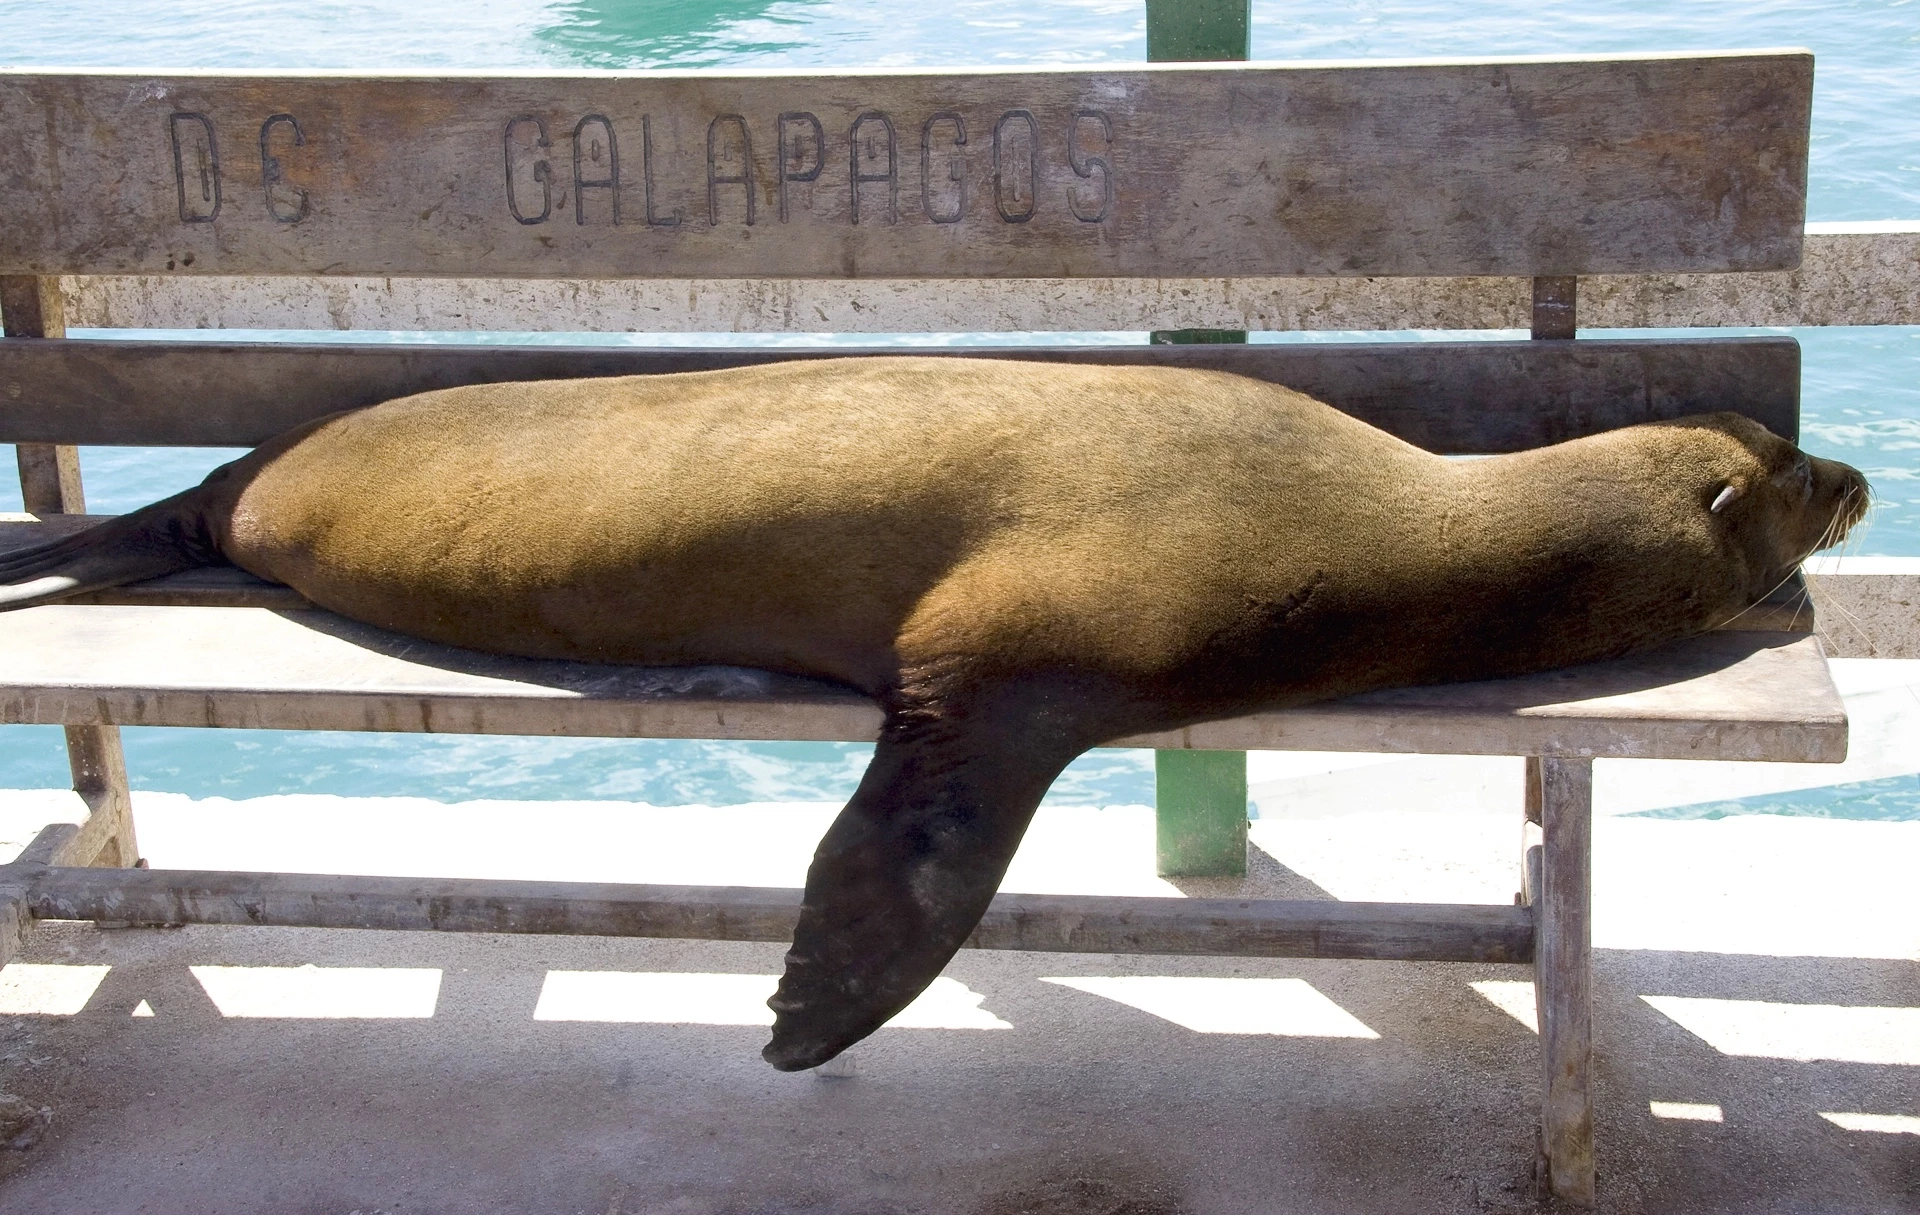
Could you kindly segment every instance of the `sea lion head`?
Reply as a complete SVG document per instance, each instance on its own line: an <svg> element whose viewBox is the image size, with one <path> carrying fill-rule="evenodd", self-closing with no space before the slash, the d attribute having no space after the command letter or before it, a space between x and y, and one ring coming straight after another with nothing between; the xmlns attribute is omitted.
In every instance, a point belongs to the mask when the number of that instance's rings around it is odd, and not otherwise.
<svg viewBox="0 0 1920 1215"><path fill-rule="evenodd" d="M1709 542L1737 573L1752 603L1782 583L1814 551L1840 543L1868 510L1870 491L1865 475L1843 463L1809 455L1752 420L1736 414L1718 413L1640 428L1659 450L1668 499L1704 530Z"/></svg>

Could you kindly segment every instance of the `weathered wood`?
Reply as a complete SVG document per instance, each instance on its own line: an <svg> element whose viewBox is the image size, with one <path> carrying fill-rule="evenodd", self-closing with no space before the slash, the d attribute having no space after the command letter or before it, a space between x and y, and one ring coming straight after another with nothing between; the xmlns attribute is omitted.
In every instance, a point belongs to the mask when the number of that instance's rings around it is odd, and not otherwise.
<svg viewBox="0 0 1920 1215"><path fill-rule="evenodd" d="M871 348L650 349L605 347L106 342L0 342L0 387L13 406L0 411L0 441L227 446L251 445L319 416L425 390L472 383L705 370L786 360L876 353L1188 367L1229 371L1293 387L1430 450L1448 453L1518 451L1617 427L1714 410L1741 412L1791 440L1797 436L1801 350L1790 337L1618 341L1195 345L927 349Z"/></svg>
<svg viewBox="0 0 1920 1215"><path fill-rule="evenodd" d="M79 454L76 446L21 441L16 446L16 458L23 504L26 510L37 514L85 514L85 504Z"/></svg>
<svg viewBox="0 0 1920 1215"><path fill-rule="evenodd" d="M14 960L35 922L27 907L24 889L19 883L0 880L0 966L4 966Z"/></svg>
<svg viewBox="0 0 1920 1215"><path fill-rule="evenodd" d="M1530 337L1536 340L1556 340L1573 339L1576 335L1578 278L1573 276L1537 277L1532 280L1532 307Z"/></svg>
<svg viewBox="0 0 1920 1215"><path fill-rule="evenodd" d="M88 808L89 816L78 832L76 860L81 864L132 865L139 859L128 782L118 727L98 722L68 722L65 732L74 788ZM16 450L25 510L54 517L84 516L85 506L78 452L74 446L21 443ZM58 347L65 344L64 296L57 277L0 277L0 318L6 335L0 349L19 344Z"/></svg>
<svg viewBox="0 0 1920 1215"><path fill-rule="evenodd" d="M40 513L85 513L78 451L73 447L22 441L15 451L25 510ZM64 298L58 278L24 275L0 276L0 318L6 338L60 339L65 337Z"/></svg>
<svg viewBox="0 0 1920 1215"><path fill-rule="evenodd" d="M86 861L78 856L79 827L71 823L54 823L43 827L11 863L22 866L68 866L85 865Z"/></svg>
<svg viewBox="0 0 1920 1215"><path fill-rule="evenodd" d="M1794 51L1471 62L1140 67L786 75L659 71L503 77L8 71L0 80L0 128L9 132L10 164L0 183L0 270L8 273L858 277L1565 274L1782 269L1799 263L1813 57Z"/></svg>
<svg viewBox="0 0 1920 1215"><path fill-rule="evenodd" d="M129 785L121 739L117 728L88 725L67 725L65 731L74 788L88 808L89 816L80 826L74 852L74 863L118 867L134 866L140 858L134 824Z"/></svg>
<svg viewBox="0 0 1920 1215"><path fill-rule="evenodd" d="M643 668L511 659L442 647L359 625L320 611L55 605L11 613L0 639L0 721L10 722L626 737L669 737L867 741L877 733L880 711L862 696L832 684L735 668ZM1633 658L1508 680L1404 689L1112 741L1113 745L1224 750L1289 749L1478 754L1540 754L1837 762L1846 756L1846 716L1816 639L1805 634L1714 633Z"/></svg>
<svg viewBox="0 0 1920 1215"><path fill-rule="evenodd" d="M620 884L152 870L113 873L57 867L26 876L31 913L41 918L121 921L138 925L190 923L659 937L713 940L786 941L797 923L802 892L796 889L650 886ZM1268 901L1002 894L967 941L970 948L1029 951L1340 958L1435 961L1526 962L1533 951L1533 917L1528 908L1298 900Z"/></svg>
<svg viewBox="0 0 1920 1215"><path fill-rule="evenodd" d="M1541 756L1529 755L1524 758L1523 787L1523 818L1526 823L1537 825L1542 821L1541 801L1543 796L1542 781Z"/></svg>
<svg viewBox="0 0 1920 1215"><path fill-rule="evenodd" d="M62 338L66 332L64 298L58 278L30 275L0 274L0 321L6 337Z"/></svg>
<svg viewBox="0 0 1920 1215"><path fill-rule="evenodd" d="M1548 1186L1555 1197L1588 1207L1594 1203L1593 1115L1589 1079L1591 1052L1591 834L1592 760L1546 757L1541 761L1543 834L1540 894L1533 906L1538 932L1535 957L1537 999L1543 1068L1542 1139Z"/></svg>

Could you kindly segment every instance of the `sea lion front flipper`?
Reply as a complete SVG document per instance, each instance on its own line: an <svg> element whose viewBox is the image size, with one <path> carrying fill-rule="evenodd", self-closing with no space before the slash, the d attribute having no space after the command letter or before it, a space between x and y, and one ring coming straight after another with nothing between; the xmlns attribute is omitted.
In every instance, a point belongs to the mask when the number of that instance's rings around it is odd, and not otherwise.
<svg viewBox="0 0 1920 1215"><path fill-rule="evenodd" d="M973 722L946 717L909 723L891 713L861 785L822 839L809 870L802 912L778 991L769 1003L776 1013L773 1035L762 1056L781 1071L816 1067L880 1027L930 984L983 916L1039 802L1060 770L1080 749L1025 716L979 713Z"/></svg>

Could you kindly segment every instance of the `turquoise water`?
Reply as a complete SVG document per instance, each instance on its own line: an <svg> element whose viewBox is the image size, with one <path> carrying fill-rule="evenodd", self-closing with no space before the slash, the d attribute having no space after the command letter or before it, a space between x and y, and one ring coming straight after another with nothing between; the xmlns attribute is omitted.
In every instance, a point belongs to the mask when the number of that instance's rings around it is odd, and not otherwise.
<svg viewBox="0 0 1920 1215"><path fill-rule="evenodd" d="M1139 0L965 0L929 7L865 0L415 0L409 3L102 3L98 0L0 0L5 64L281 68L784 67L1126 62L1144 58L1144 17ZM1254 56L1275 59L1578 53L1800 45L1818 54L1808 217L1847 220L1920 217L1920 3L1910 0L1757 3L1594 0L1576 5L1501 0L1473 3L1255 2ZM605 797L673 804L842 798L851 792L870 748L847 745L394 736L153 729L125 732L134 787L233 797L289 792L543 799ZM1794 331L1806 347L1804 445L1865 468L1879 493L1874 518L1850 551L1920 557L1920 328ZM189 484L232 453L109 448L83 453L89 504L96 511L127 510ZM1725 805L1858 817L1915 817L1920 777ZM1151 800L1150 754L1100 751L1080 760L1054 789L1054 800L1107 803ZM15 726L0 732L0 787L46 787L67 781L58 730ZM1141 341L1143 334L1077 336L1077 340ZM695 335L646 342L727 340Z"/></svg>
<svg viewBox="0 0 1920 1215"><path fill-rule="evenodd" d="M1672 820L1711 820L1759 814L1872 821L1911 821L1920 816L1915 810L1920 804L1920 775L1909 774L1859 782L1637 812L1626 817Z"/></svg>

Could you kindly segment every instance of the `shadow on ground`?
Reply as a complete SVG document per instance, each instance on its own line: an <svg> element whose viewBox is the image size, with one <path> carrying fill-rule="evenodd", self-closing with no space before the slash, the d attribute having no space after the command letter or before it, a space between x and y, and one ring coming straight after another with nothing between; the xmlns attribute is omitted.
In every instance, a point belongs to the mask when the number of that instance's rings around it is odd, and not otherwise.
<svg viewBox="0 0 1920 1215"><path fill-rule="evenodd" d="M964 953L948 971L1003 1028L887 1029L857 1049L853 1079L778 1074L760 1062L761 1026L543 1019L550 971L776 973L778 946L209 928L110 931L47 924L31 939L28 964L109 967L75 1012L0 1018L0 1085L55 1111L51 1131L0 1185L0 1212L517 1212L522 1213L1096 1215L1537 1211L1529 1186L1539 1060L1532 1031L1468 984L1526 979L1520 967ZM1822 1111L1917 1113L1913 1065L1727 1055L1641 998L1650 995L1855 1006L1914 1006L1920 966L1912 962L1600 950L1595 975L1601 1209L1612 1212L1910 1212L1920 1187L1920 1136L1841 1130ZM1153 976L1301 979L1360 1025L1341 1036L1197 1032L1162 1016L1044 978ZM412 1017L250 1015L188 968L301 966L438 970L438 992ZM1650 1101L1719 1107L1719 1123L1653 1117Z"/></svg>

